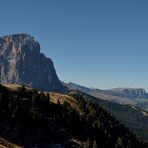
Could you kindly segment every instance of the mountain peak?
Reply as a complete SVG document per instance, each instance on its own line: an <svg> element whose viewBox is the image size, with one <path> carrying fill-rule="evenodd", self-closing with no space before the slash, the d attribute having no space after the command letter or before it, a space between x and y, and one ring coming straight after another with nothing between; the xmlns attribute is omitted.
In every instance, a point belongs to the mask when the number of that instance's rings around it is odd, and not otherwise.
<svg viewBox="0 0 148 148"><path fill-rule="evenodd" d="M1 38L5 39L6 38L16 39L19 38L20 39L24 38L25 40L25 38L29 39L33 39L34 41L34 37L29 34L25 33L20 33L16 34L5 35Z"/></svg>
<svg viewBox="0 0 148 148"><path fill-rule="evenodd" d="M0 40L1 45L3 45L4 49L7 48L15 50L13 51L24 49L24 48L27 49L33 50L34 48L36 52L40 53L40 45L34 38L34 37L26 33L23 33L19 34L14 34L3 36ZM29 46L28 48L25 46ZM12 46L14 47L11 47Z"/></svg>
<svg viewBox="0 0 148 148"><path fill-rule="evenodd" d="M38 89L41 90L49 91L64 92L66 89L61 83L57 76L53 63L51 59L46 57L43 53L40 53L40 45L31 35L24 33L20 33L22 34L15 34L3 36L0 40L0 83L16 83L28 85Z"/></svg>

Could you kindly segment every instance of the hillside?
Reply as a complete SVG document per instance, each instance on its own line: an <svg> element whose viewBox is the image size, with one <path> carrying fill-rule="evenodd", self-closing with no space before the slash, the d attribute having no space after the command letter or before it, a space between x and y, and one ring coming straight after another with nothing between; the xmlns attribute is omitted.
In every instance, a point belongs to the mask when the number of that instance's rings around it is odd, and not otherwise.
<svg viewBox="0 0 148 148"><path fill-rule="evenodd" d="M147 146L138 141L134 135L126 128L101 107L87 98L83 93L79 92L70 92L66 95L56 94L58 93L39 92L34 89L28 89L22 86L15 87L5 87L0 84L0 120L1 118L0 127L0 136L18 145L26 147L54 147L58 145L61 145L65 147L98 147L103 147L101 148L109 147L142 148Z"/></svg>
<svg viewBox="0 0 148 148"><path fill-rule="evenodd" d="M82 96L95 102L98 104L107 111L119 121L122 123L132 132L139 138L145 141L148 141L148 127L145 125L148 125L148 112L144 111L140 109L135 106L118 104L119 103L114 103L100 99L97 98L81 92L81 94Z"/></svg>
<svg viewBox="0 0 148 148"><path fill-rule="evenodd" d="M0 139L0 148L24 148L21 146L19 146L13 143L12 143L5 139L1 138Z"/></svg>

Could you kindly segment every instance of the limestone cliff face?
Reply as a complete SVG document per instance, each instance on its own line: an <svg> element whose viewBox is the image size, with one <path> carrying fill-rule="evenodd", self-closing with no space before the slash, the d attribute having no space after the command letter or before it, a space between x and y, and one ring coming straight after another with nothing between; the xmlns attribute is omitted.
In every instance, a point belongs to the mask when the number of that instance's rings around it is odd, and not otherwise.
<svg viewBox="0 0 148 148"><path fill-rule="evenodd" d="M27 85L31 86L40 90L49 91L59 92L63 92L67 90L67 88L63 86L57 76L53 63L51 59L46 57L43 53L40 53L40 46L38 42L34 40L35 39L31 36L23 33L24 34L17 34L5 36L1 38L0 39L0 82L3 83L18 83Z"/></svg>
<svg viewBox="0 0 148 148"><path fill-rule="evenodd" d="M139 88L116 88L111 90L113 94L114 94L125 97L134 98L146 98L147 96L146 91L145 93L145 89Z"/></svg>

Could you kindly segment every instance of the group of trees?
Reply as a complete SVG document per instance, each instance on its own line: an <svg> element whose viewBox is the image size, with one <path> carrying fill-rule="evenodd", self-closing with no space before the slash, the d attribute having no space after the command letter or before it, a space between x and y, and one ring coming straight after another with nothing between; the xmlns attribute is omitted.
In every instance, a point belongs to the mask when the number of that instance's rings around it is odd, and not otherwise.
<svg viewBox="0 0 148 148"><path fill-rule="evenodd" d="M9 92L5 91L7 90L0 91L0 118L9 121L11 118L12 120L15 118L19 118L23 117L23 120L28 120L27 118L33 119L38 118L39 118L41 114L43 117L45 113L48 109L50 101L49 94L45 95L44 93L38 93L38 91L34 89L27 92L24 86L20 87L22 88L18 88L18 92L17 94L13 94Z"/></svg>
<svg viewBox="0 0 148 148"><path fill-rule="evenodd" d="M88 137L92 147L94 142L94 140L98 147L106 147L129 148L133 147L136 148L142 147L146 147L146 143L145 145L142 141L139 142L135 136L135 135L130 132L124 125L119 122L114 118L110 115L110 113L105 110L97 104L89 99L89 95L87 95L81 92L77 92L77 91L73 93L68 95L71 95L73 97L79 102L79 106L81 111L81 118L83 118L85 123L83 127L85 129L87 129L87 132L84 129L83 133L85 133L86 132L88 134L84 134L85 139L85 141Z"/></svg>
<svg viewBox="0 0 148 148"><path fill-rule="evenodd" d="M48 114L48 110L50 106L50 101L49 94L45 95L44 93L40 93L36 90L34 89L30 90L26 90L24 86L20 87L19 87L17 92L13 92L9 91L2 86L0 86L0 135L6 137L15 141L18 139L17 142L23 143L24 140L28 142L33 143L38 141L42 141L44 139L45 135L48 131L46 132L46 130L43 123L42 124L42 120L46 115L46 111ZM43 136L40 134L37 138L37 136L42 130ZM48 136L50 137L50 133ZM50 139L49 140L50 143Z"/></svg>
<svg viewBox="0 0 148 148"><path fill-rule="evenodd" d="M139 138L143 140L148 141L148 126L144 126L147 125L148 125L148 116L145 116L139 108L135 109L129 105L123 105L115 103L108 102L106 101L101 100L97 102L99 103L99 105L106 110L111 113L112 116L117 119L127 127L129 128L131 132L133 132Z"/></svg>

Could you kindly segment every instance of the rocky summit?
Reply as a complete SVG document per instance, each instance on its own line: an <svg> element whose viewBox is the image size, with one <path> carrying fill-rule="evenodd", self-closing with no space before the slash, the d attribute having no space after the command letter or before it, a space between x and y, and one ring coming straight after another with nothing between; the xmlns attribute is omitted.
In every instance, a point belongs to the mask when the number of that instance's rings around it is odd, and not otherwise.
<svg viewBox="0 0 148 148"><path fill-rule="evenodd" d="M62 85L61 81L58 79L53 63L51 59L46 57L43 53L40 52L40 44L31 36L27 34L23 33L21 34L15 34L1 37L0 40L0 83L12 83L23 84L41 90L46 91L63 92L67 90L67 88L66 87Z"/></svg>

